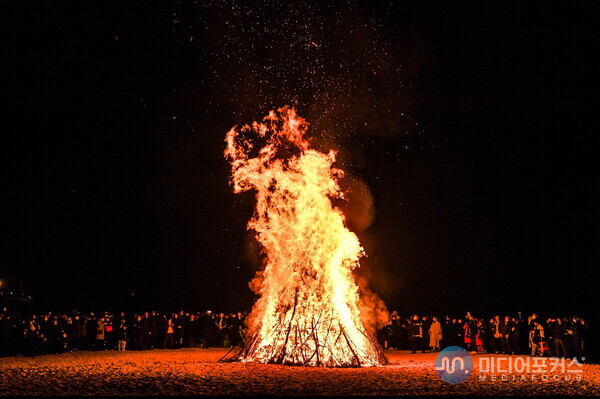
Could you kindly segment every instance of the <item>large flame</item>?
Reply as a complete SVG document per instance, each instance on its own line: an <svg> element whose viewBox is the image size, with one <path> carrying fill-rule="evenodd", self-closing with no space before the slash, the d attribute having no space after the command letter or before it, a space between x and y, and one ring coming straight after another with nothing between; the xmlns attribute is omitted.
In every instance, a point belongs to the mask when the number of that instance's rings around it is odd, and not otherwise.
<svg viewBox="0 0 600 399"><path fill-rule="evenodd" d="M327 154L312 149L305 136L309 124L292 108L284 107L269 113L262 122L232 128L227 134L225 155L232 165L232 183L236 193L252 190L256 193L256 210L247 227L254 230L265 255L265 267L256 280L256 287L259 297L248 320L249 338L241 357L242 361L309 365L314 366L374 366L386 361L376 340L364 329L358 305L359 295L352 273L364 251L356 235L345 227L343 213L332 205L331 199L344 197L338 182L344 171L333 167L336 153L332 150Z"/></svg>

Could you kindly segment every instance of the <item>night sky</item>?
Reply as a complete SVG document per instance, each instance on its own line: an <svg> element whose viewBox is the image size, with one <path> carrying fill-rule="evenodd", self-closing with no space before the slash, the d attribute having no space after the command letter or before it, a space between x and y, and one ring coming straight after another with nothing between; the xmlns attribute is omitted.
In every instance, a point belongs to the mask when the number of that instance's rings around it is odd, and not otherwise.
<svg viewBox="0 0 600 399"><path fill-rule="evenodd" d="M597 37L591 33L597 18L588 1L563 3L503 1L467 2L351 1L310 2L278 1L195 1L167 2L16 2L9 11L3 53L6 111L2 150L2 243L0 276L9 288L32 296L34 306L46 310L90 309L249 310L254 298L247 284L261 264L258 248L245 226L253 210L252 193L234 195L229 184L229 165L223 156L225 134L233 125L261 119L271 109L291 104L310 122L314 146L339 150L339 166L347 171L348 203L340 204L368 253L361 270L389 307L400 311L482 313L529 311L588 314L596 308L597 279L597 162L592 94Z"/></svg>

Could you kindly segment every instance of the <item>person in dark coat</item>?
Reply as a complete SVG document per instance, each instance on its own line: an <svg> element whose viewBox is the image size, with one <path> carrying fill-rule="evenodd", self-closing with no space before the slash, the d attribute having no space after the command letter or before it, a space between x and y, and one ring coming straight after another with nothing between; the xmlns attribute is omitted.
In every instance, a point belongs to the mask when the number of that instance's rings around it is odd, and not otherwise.
<svg viewBox="0 0 600 399"><path fill-rule="evenodd" d="M161 341L159 341L158 331L159 329L158 322L159 324L158 317L156 311L152 311L149 316L150 325L149 326L150 336L150 340L149 344L151 349L158 348L160 347Z"/></svg>
<svg viewBox="0 0 600 399"><path fill-rule="evenodd" d="M182 344L183 334L183 327L181 318L180 318L178 313L173 313L171 318L174 326L174 334L175 348L178 349L182 347L181 342Z"/></svg>
<svg viewBox="0 0 600 399"><path fill-rule="evenodd" d="M409 335L408 335L411 348L413 355L417 350L421 350L425 354L424 341L424 330L423 322L420 320L418 315L414 315L408 326Z"/></svg>
<svg viewBox="0 0 600 399"><path fill-rule="evenodd" d="M390 328L391 330L389 340L389 347L393 349L400 349L400 331L402 327L400 323L400 318L396 311L393 311L390 317L390 323L391 321Z"/></svg>
<svg viewBox="0 0 600 399"><path fill-rule="evenodd" d="M519 317L517 318L517 322L519 326L519 340L520 354L523 354L527 353L528 344L529 340L529 332L528 327L526 321L522 316L522 312L518 312Z"/></svg>
<svg viewBox="0 0 600 399"><path fill-rule="evenodd" d="M180 312L181 336L179 344L179 347L187 347L191 346L190 343L190 321L189 317L191 316L187 313Z"/></svg>
<svg viewBox="0 0 600 399"><path fill-rule="evenodd" d="M421 320L423 324L423 328L425 332L423 340L424 340L424 345L427 349L428 343L428 332L431 326L432 322L432 317L422 316Z"/></svg>
<svg viewBox="0 0 600 399"><path fill-rule="evenodd" d="M144 312L142 319L140 334L142 350L152 349L152 343L154 342L154 338L152 335L152 321L150 317L150 313Z"/></svg>
<svg viewBox="0 0 600 399"><path fill-rule="evenodd" d="M66 346L68 351L73 351L77 349L78 340L76 336L75 335L75 327L74 322L72 317L68 317L65 325L63 329L64 333L66 334L67 342L67 346Z"/></svg>
<svg viewBox="0 0 600 399"><path fill-rule="evenodd" d="M26 332L28 324L28 320L24 319L19 315L17 315L12 319L14 328L9 335L9 347L15 347L13 354L27 353Z"/></svg>
<svg viewBox="0 0 600 399"><path fill-rule="evenodd" d="M196 341L195 328L197 320L196 319L196 315L193 314L189 314L186 331L185 334L185 346L188 347L195 347L196 345Z"/></svg>
<svg viewBox="0 0 600 399"><path fill-rule="evenodd" d="M561 318L551 319L551 321L549 324L549 339L553 345L554 349L553 353L555 357L566 357L566 352L563 338L565 333L565 326Z"/></svg>
<svg viewBox="0 0 600 399"><path fill-rule="evenodd" d="M582 349L582 363L587 358L587 354L586 353L589 340L589 326L585 319L579 319L580 327L581 351Z"/></svg>
<svg viewBox="0 0 600 399"><path fill-rule="evenodd" d="M132 346L131 350L138 351L142 350L142 340L143 330L142 332L143 327L142 316L136 314L131 324L130 330L131 332Z"/></svg>
<svg viewBox="0 0 600 399"><path fill-rule="evenodd" d="M35 314L25 325L24 333L26 345L25 344L26 349L25 354L27 356L34 356L41 353L41 349L40 347L42 338L41 335L39 324L36 319Z"/></svg>
<svg viewBox="0 0 600 399"><path fill-rule="evenodd" d="M391 335L391 321L390 321L385 325L378 329L377 329L376 333L377 341L382 348L384 349L388 349L389 347L389 339Z"/></svg>
<svg viewBox="0 0 600 399"><path fill-rule="evenodd" d="M512 352L512 354L517 355L521 355L521 346L520 341L521 333L520 328L521 330L521 325L517 319L513 317L511 321L509 333L509 339L510 345Z"/></svg>
<svg viewBox="0 0 600 399"><path fill-rule="evenodd" d="M502 347L503 354L510 355L512 352L510 345L510 337L509 335L512 327L511 322L510 316L505 316L500 326L501 337Z"/></svg>
<svg viewBox="0 0 600 399"><path fill-rule="evenodd" d="M409 348L408 330L404 326L407 325L407 318L399 317L398 321L400 328L398 332L399 334L399 349L404 350L408 350Z"/></svg>
<svg viewBox="0 0 600 399"><path fill-rule="evenodd" d="M202 320L202 316L199 312L195 316L193 324L191 326L194 343L195 347L201 347L202 345L203 337Z"/></svg>
<svg viewBox="0 0 600 399"><path fill-rule="evenodd" d="M42 316L40 320L38 320L39 332L41 334L45 336L46 337L48 337L51 323L50 316L47 314Z"/></svg>
<svg viewBox="0 0 600 399"><path fill-rule="evenodd" d="M501 353L503 349L502 346L502 333L504 330L503 323L499 315L495 315L490 321L491 334L493 338L493 343L494 353Z"/></svg>
<svg viewBox="0 0 600 399"><path fill-rule="evenodd" d="M73 349L76 350L81 350L83 344L82 340L83 336L83 324L81 318L79 314L75 314L72 319L73 327L73 338L75 343Z"/></svg>
<svg viewBox="0 0 600 399"><path fill-rule="evenodd" d="M69 351L69 338L67 333L65 329L61 328L60 324L57 320L58 327L58 334L56 342L57 352L58 353L65 353L68 349Z"/></svg>
<svg viewBox="0 0 600 399"><path fill-rule="evenodd" d="M90 350L95 350L96 348L96 335L97 321L95 316L94 313L90 313L90 315L87 319L86 329L87 335L87 349Z"/></svg>
<svg viewBox="0 0 600 399"><path fill-rule="evenodd" d="M462 337L463 332L462 327L462 320L460 319L453 319L450 331L451 331L450 335L451 343L449 343L449 346L463 346Z"/></svg>
<svg viewBox="0 0 600 399"><path fill-rule="evenodd" d="M446 314L442 323L442 329L445 333L441 341L441 347L444 348L450 346L452 346L451 341L452 343L452 320L450 316Z"/></svg>
<svg viewBox="0 0 600 399"><path fill-rule="evenodd" d="M580 363L584 361L583 358L584 358L583 354L581 336L581 327L577 317L572 317L570 324L566 332L570 335L571 339L572 346L578 361Z"/></svg>
<svg viewBox="0 0 600 399"><path fill-rule="evenodd" d="M204 313L203 319L204 341L204 347L207 348L214 346L214 335L215 324L213 318L212 311L208 310Z"/></svg>

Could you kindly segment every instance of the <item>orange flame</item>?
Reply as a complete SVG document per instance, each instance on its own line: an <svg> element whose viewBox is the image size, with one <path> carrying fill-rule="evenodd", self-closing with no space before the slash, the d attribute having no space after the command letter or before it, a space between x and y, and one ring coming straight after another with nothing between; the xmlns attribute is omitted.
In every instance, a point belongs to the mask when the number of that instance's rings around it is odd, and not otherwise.
<svg viewBox="0 0 600 399"><path fill-rule="evenodd" d="M305 137L309 124L292 108L284 107L269 113L262 122L232 128L227 134L225 156L232 166L232 182L235 193L252 190L256 193L256 210L247 227L254 231L265 255L265 267L253 282L260 295L248 319L249 339L240 360L250 362L296 364L316 366L375 366L386 361L375 339L367 333L361 321L358 288L352 273L364 251L356 235L344 225L345 218L341 210L332 205L331 199L344 197L338 182L344 172L334 166L336 152L331 151L327 154L312 149Z"/></svg>

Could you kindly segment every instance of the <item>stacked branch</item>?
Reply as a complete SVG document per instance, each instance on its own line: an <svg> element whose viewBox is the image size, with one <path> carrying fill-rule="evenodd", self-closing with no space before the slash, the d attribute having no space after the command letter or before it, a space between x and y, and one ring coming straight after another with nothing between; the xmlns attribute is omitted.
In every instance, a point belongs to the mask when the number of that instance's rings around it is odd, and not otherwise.
<svg viewBox="0 0 600 399"><path fill-rule="evenodd" d="M268 330L261 325L240 354L238 359L244 362L254 362L305 366L348 367L373 366L387 363L382 350L375 338L370 336L362 329L358 330L359 334L353 337L347 332L340 318L334 316L331 309L309 314L298 312L298 305L297 301L289 313L289 319L284 318L280 320Z"/></svg>

